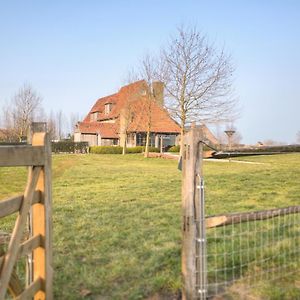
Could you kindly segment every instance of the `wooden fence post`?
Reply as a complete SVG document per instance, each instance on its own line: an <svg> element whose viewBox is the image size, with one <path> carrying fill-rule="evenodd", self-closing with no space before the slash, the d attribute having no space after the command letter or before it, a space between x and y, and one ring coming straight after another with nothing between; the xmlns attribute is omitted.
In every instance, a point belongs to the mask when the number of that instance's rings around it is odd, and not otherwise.
<svg viewBox="0 0 300 300"><path fill-rule="evenodd" d="M198 271L199 272L197 265L199 262L196 257L198 253L196 239L198 235L197 223L199 226L200 210L200 202L198 201L200 194L200 189L198 188L200 184L199 178L202 178L202 147L201 142L203 134L201 128L197 128L193 125L190 131L185 134L184 139L184 148L182 154L182 214L183 218L182 223L183 224L182 231L183 244L182 247L182 268L183 284L182 299L190 300L199 298L197 292L196 286L198 285L196 273Z"/></svg>
<svg viewBox="0 0 300 300"><path fill-rule="evenodd" d="M49 300L53 299L52 282L53 275L52 256L52 198L51 165L51 144L49 135L46 131L46 123L32 123L32 146L43 146L45 149L45 163L38 178L37 189L41 191L43 200L42 203L37 203L32 206L31 215L30 217L32 225L32 235L34 236L40 234L44 241L44 247L39 247L33 251L33 281L39 278L39 277L43 279L45 284L45 292L39 291L34 298L36 300L42 300L44 299Z"/></svg>

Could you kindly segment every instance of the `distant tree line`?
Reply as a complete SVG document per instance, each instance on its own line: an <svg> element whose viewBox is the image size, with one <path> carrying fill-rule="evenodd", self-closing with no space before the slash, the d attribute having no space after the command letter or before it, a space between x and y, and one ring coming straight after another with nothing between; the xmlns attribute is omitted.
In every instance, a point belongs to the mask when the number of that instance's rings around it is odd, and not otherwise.
<svg viewBox="0 0 300 300"><path fill-rule="evenodd" d="M34 88L29 83L24 83L6 105L5 104L0 115L0 130L1 128L0 140L12 142L20 142L26 139L31 122L47 122L47 127L52 140L72 139L74 128L79 119L79 113L72 113L68 116L61 110L54 112L46 113L42 104L42 98Z"/></svg>

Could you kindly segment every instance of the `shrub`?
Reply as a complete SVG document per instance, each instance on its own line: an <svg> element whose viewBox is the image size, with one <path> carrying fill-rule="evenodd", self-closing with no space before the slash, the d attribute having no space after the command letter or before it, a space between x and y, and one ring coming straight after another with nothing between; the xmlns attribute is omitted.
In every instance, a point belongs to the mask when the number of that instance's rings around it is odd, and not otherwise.
<svg viewBox="0 0 300 300"><path fill-rule="evenodd" d="M174 146L173 146L167 151L170 152L180 152L180 146L178 145Z"/></svg>
<svg viewBox="0 0 300 300"><path fill-rule="evenodd" d="M160 149L155 147L149 147L149 152L154 152L159 153L160 151Z"/></svg>
<svg viewBox="0 0 300 300"><path fill-rule="evenodd" d="M59 153L87 153L88 151L88 143L86 142L80 142L64 141L61 141L57 142L52 142L51 144L52 148L52 152Z"/></svg>
<svg viewBox="0 0 300 300"><path fill-rule="evenodd" d="M130 147L126 148L126 153L141 153L145 151L145 146L137 146L135 147ZM149 152L160 152L158 148L154 147L149 147Z"/></svg>
<svg viewBox="0 0 300 300"><path fill-rule="evenodd" d="M91 146L89 149L90 153L99 154L122 154L122 147L118 146Z"/></svg>
<svg viewBox="0 0 300 300"><path fill-rule="evenodd" d="M122 154L123 148L119 146L93 146L88 149L90 149L90 153L99 154ZM126 153L130 154L135 153L141 153L145 151L145 146L137 146L135 147L127 147L126 149ZM159 152L159 149L154 147L149 147L149 152Z"/></svg>
<svg viewBox="0 0 300 300"><path fill-rule="evenodd" d="M143 152L145 147L141 146L138 146L134 147L127 147L126 149L126 153L141 153Z"/></svg>

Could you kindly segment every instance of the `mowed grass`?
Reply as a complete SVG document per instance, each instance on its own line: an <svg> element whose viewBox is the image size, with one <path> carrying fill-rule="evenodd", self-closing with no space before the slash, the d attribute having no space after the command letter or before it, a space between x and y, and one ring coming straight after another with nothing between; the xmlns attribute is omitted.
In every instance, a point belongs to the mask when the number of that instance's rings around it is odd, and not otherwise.
<svg viewBox="0 0 300 300"><path fill-rule="evenodd" d="M145 299L155 294L177 294L181 287L181 264L180 260L181 242L181 173L177 169L177 162L163 159L145 159L140 155L54 155L53 159L53 211L54 233L54 266L55 274L54 281L55 299L82 299L87 290L91 292L90 299ZM205 161L204 168L206 191L206 213L210 215L228 212L246 211L296 205L300 204L300 154L295 154L269 156L249 157L242 159L262 164L249 164L214 162ZM0 168L0 198L23 192L26 181L26 168ZM12 217L0 219L0 231L8 231L12 223ZM278 293L270 294L269 288L260 290L265 294L265 298L276 299Z"/></svg>

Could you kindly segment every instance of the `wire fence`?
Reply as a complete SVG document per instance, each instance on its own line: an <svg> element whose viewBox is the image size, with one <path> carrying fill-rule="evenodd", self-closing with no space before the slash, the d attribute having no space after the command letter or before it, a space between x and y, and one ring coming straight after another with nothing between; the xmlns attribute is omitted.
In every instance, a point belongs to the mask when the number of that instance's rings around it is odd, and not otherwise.
<svg viewBox="0 0 300 300"><path fill-rule="evenodd" d="M279 280L284 288L284 280L290 278L291 275L299 270L300 264L300 220L299 205L278 210L263 211L252 213L246 213L230 215L219 217L208 217L206 220L207 231L206 236L207 250L205 259L207 263L207 271L202 267L203 276L207 278L206 295L207 299L219 299L227 295L236 295L238 299L251 299L251 296L260 285L265 285ZM213 221L217 219L221 222L209 226L209 220Z"/></svg>

